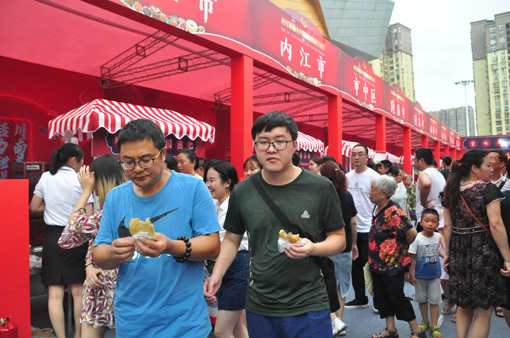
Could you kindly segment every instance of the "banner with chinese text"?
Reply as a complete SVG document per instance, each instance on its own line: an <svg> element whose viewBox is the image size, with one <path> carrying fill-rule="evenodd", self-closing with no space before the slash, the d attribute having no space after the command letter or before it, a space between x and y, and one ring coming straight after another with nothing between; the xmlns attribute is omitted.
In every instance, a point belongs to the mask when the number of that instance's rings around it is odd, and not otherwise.
<svg viewBox="0 0 510 338"><path fill-rule="evenodd" d="M0 179L4 179L11 178L11 164L19 162L24 162L26 159L28 147L32 133L32 126L31 121L20 119L0 117Z"/></svg>

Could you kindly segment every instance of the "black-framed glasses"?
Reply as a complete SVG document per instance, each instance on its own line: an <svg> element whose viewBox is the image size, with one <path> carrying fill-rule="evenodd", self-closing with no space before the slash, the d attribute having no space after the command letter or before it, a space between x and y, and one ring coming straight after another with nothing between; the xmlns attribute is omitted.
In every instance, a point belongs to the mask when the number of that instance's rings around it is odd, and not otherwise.
<svg viewBox="0 0 510 338"><path fill-rule="evenodd" d="M119 161L119 163L125 171L126 170L133 170L135 167L137 163L141 168L145 169L149 169L153 167L154 166L154 162L159 156L164 148L162 148L154 158L140 159L142 160L136 161Z"/></svg>
<svg viewBox="0 0 510 338"><path fill-rule="evenodd" d="M256 149L260 151L267 151L271 145L273 146L275 150L284 150L287 148L287 144L293 142L292 140L290 141L279 140L274 142L262 141L254 142Z"/></svg>

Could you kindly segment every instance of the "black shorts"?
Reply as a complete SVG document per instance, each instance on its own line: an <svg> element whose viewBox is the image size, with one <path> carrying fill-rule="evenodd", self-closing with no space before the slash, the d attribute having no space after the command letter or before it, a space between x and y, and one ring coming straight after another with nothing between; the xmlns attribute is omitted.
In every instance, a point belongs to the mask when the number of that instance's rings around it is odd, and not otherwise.
<svg viewBox="0 0 510 338"><path fill-rule="evenodd" d="M47 226L44 236L41 279L43 284L47 286L53 285L79 284L83 283L86 277L85 266L85 258L88 247L88 242L76 248L70 249L62 249L58 244L58 240L64 228L63 226Z"/></svg>

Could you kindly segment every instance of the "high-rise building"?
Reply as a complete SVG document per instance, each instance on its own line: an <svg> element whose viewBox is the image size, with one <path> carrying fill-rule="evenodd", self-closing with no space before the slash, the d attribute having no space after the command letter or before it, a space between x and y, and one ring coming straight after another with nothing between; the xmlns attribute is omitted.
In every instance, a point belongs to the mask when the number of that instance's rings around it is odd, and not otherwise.
<svg viewBox="0 0 510 338"><path fill-rule="evenodd" d="M473 62L473 67L476 103L478 135L493 135L510 133L510 127L509 82L510 54L510 12L495 14L494 20L482 20L471 23L471 38Z"/></svg>
<svg viewBox="0 0 510 338"><path fill-rule="evenodd" d="M321 31L322 35L352 57L361 56L368 61L378 58L384 45L385 33L389 23L395 3L390 0L366 0L362 1L350 0L269 0L282 9L288 8L298 12L312 22Z"/></svg>
<svg viewBox="0 0 510 338"><path fill-rule="evenodd" d="M446 123L447 127L456 131L459 135L463 137L467 136L466 129L466 106L461 106L463 107L444 109L438 111L432 112L428 112L436 117L437 117L440 122ZM475 135L474 109L471 106L467 106L470 126L469 131L471 136Z"/></svg>
<svg viewBox="0 0 510 338"><path fill-rule="evenodd" d="M404 93L410 100L415 101L414 77L411 34L411 30L402 24L396 23L388 27L386 38L380 58L370 62L376 74L390 84L396 84L402 89Z"/></svg>

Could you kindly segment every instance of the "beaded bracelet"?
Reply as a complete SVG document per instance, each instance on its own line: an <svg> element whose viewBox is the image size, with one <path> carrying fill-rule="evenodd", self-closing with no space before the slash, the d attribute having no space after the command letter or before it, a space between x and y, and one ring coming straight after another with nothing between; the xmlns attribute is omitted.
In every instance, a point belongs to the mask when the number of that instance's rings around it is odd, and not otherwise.
<svg viewBox="0 0 510 338"><path fill-rule="evenodd" d="M185 236L181 236L177 238L177 240L181 240L185 242L186 247L186 251L183 257L175 257L174 255L174 259L177 261L175 262L181 263L185 262L189 259L191 251L192 251L191 247L191 243L187 237Z"/></svg>

